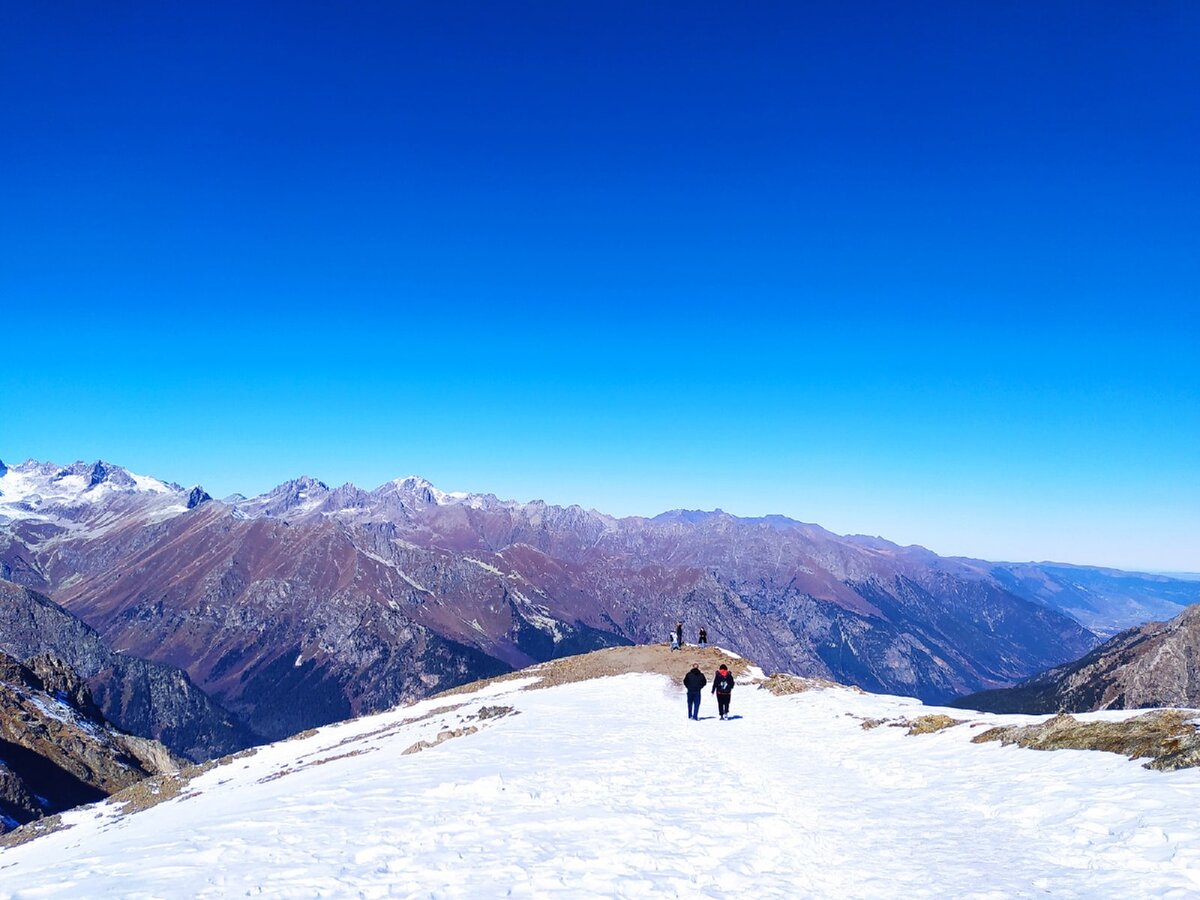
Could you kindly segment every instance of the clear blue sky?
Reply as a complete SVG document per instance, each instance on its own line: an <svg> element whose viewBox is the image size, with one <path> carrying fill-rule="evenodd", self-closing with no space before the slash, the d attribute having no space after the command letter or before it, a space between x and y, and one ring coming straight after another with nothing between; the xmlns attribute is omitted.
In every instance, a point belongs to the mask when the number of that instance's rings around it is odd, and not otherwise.
<svg viewBox="0 0 1200 900"><path fill-rule="evenodd" d="M258 492L299 473L369 486L416 471L443 487L583 504L619 514L718 506L739 514L783 513L842 532L869 532L946 553L1200 571L1200 4L1189 3L605 3L5 3L0 12L0 281L5 364L0 370L0 459L104 459L221 494Z"/></svg>

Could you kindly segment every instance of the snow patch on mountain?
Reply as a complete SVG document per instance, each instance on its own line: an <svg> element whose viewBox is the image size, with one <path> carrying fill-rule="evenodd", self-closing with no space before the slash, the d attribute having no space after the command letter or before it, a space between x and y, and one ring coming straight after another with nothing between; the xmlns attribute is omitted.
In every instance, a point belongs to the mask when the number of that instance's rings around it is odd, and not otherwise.
<svg viewBox="0 0 1200 900"><path fill-rule="evenodd" d="M416 590L429 594L433 593L430 589L426 587L406 573L403 570L397 569L397 574L407 583Z"/></svg>
<svg viewBox="0 0 1200 900"><path fill-rule="evenodd" d="M98 509L108 518L104 523L96 520L89 522L92 534L112 526L118 516L104 509L112 500L124 497L142 501L151 509L150 522L169 517L187 510L187 493L177 486L149 476L141 475L102 461L91 463L78 462L66 467L29 460L17 466L4 467L0 475L0 517L8 519L28 519L65 524Z"/></svg>
<svg viewBox="0 0 1200 900"><path fill-rule="evenodd" d="M457 492L451 493L440 490L427 480L417 475L412 475L394 480L388 483L393 486L397 492L418 496L426 501L440 506L461 501L468 497L467 493Z"/></svg>
<svg viewBox="0 0 1200 900"><path fill-rule="evenodd" d="M478 559L468 556L464 556L463 559L465 562L469 562L486 571L499 576L505 576L506 574L494 566Z"/></svg>

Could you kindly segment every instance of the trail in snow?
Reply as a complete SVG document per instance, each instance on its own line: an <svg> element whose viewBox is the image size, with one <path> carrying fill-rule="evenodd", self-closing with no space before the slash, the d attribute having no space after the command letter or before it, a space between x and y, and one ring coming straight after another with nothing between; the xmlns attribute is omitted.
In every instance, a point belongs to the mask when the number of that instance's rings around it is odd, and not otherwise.
<svg viewBox="0 0 1200 900"><path fill-rule="evenodd" d="M277 744L195 779L189 789L198 793L116 821L99 806L67 814L76 827L0 853L0 897L294 896L429 897L557 896L684 897L1002 897L1191 896L1200 890L1200 772L1154 773L1116 755L1077 751L1044 752L971 744L968 725L913 738L887 726L864 732L858 716L916 715L927 710L914 701L830 689L781 698L743 684L734 691L731 721L717 721L715 699L706 693L699 723L687 720L683 693L659 676L634 674L523 693L512 683L323 729L314 737ZM482 730L406 757L402 750L486 705L511 704L520 714L478 724ZM450 703L467 705L384 735L362 736ZM273 779L282 769L356 752ZM1028 721L1006 715L988 721Z"/></svg>

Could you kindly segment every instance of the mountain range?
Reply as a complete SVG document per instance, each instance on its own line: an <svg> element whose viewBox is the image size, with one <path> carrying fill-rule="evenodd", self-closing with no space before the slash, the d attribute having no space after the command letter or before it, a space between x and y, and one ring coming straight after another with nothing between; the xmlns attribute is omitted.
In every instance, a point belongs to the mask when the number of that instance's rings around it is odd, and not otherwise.
<svg viewBox="0 0 1200 900"><path fill-rule="evenodd" d="M753 656L765 666L934 701L1013 683L1086 653L1107 633L1200 599L1200 584L1167 578L1051 564L1009 564L952 558L870 537L841 535L778 515L747 520L718 511L673 511L651 518L617 518L577 507L505 501L488 494L447 493L414 476L367 491L350 484L334 488L308 476L288 481L264 495L214 500L200 486L185 488L101 462L63 467L32 461L0 469L0 576L41 591L92 627L112 649L181 668L210 698L268 740L547 659L613 645L664 641L676 621L683 621L687 641L705 626L711 640Z"/></svg>

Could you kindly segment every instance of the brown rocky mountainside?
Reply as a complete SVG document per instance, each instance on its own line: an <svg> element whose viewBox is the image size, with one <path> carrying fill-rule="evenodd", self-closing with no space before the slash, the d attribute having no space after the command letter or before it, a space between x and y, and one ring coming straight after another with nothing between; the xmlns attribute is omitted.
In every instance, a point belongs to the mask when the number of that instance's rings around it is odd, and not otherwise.
<svg viewBox="0 0 1200 900"><path fill-rule="evenodd" d="M23 664L0 652L0 832L35 819L107 796L149 776L177 770L182 762L159 743L120 732L105 721L82 679L59 659L40 655Z"/></svg>
<svg viewBox="0 0 1200 900"><path fill-rule="evenodd" d="M1123 632L1076 661L1044 672L1011 688L980 692L954 701L952 706L995 712L1043 713L1163 707L1200 707L1200 605L1194 605L1169 622L1153 622Z"/></svg>
<svg viewBox="0 0 1200 900"><path fill-rule="evenodd" d="M19 660L48 654L60 659L84 679L103 717L124 731L161 741L176 753L194 762L221 756L258 742L254 734L192 683L183 670L111 650L96 631L39 593L0 579L0 650Z"/></svg>

